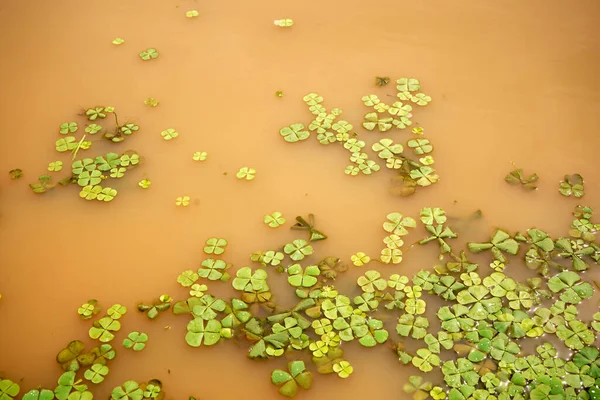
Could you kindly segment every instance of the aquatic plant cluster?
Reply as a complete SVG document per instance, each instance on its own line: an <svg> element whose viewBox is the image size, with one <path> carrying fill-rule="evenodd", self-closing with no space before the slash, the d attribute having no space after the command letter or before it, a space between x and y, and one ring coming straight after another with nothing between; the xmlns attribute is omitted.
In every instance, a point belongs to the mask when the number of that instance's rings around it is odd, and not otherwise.
<svg viewBox="0 0 600 400"><path fill-rule="evenodd" d="M301 389L311 389L315 375L305 363L310 360L318 374L335 374L344 379L352 376L354 369L344 353L345 343L356 341L366 348L392 343L393 352L402 364L411 365L421 373L410 377L404 389L416 400L432 399L600 399L600 354L594 343L600 329L600 311L589 318L579 316L578 304L592 297L595 285L585 280L585 271L600 263L600 248L595 241L600 224L592 223L592 208L577 206L567 236L554 239L537 227L512 235L501 229L496 230L487 242L468 242L468 252L489 254L489 267L470 262L467 251L461 250L457 256L448 241L457 236L449 227L445 210L438 208L423 208L418 219L430 235L418 241L420 245L437 242L441 262L431 270L420 270L412 276L368 270L357 279L358 293L345 296L334 287L334 280L348 267L337 257L316 257L314 246L328 237L315 227L314 216L298 217L291 228L307 232L307 239L299 238L272 250L256 251L249 258L257 267L245 266L230 274L231 264L223 259L228 243L227 239L214 237L207 239L203 250L207 255L198 268L183 271L176 280L188 293L185 299L175 301L166 294L149 304L138 304L137 309L153 320L170 309L174 315L188 316L185 340L190 347L212 346L233 338L250 342L247 354L250 359L284 358L291 359L286 370L274 369L270 379L283 396L292 397ZM121 327L121 318L128 312L125 306L116 304L92 324L87 335L100 343L88 351L80 340L74 340L58 353L57 362L63 371L54 390L42 388L33 389L21 398L28 400L77 399L91 400L93 396L87 386L101 384L118 352L112 343ZM127 381L113 389L111 399L160 399L165 395L159 380L144 382ZM391 212L383 224L386 248L401 249L404 239L417 224L417 219ZM298 298L297 304L289 309L276 304L268 282L268 273L283 274ZM519 264L518 255L538 276L520 282L506 275L505 269L511 261ZM142 351L150 341L147 334L133 330L121 343L126 350ZM228 301L211 295L208 286L229 282L239 294ZM0 400L10 400L18 396L20 388L16 382L4 378L0 382ZM102 310L93 298L77 309L81 319L90 320ZM275 229L287 223L279 211L264 217L266 224ZM434 384L424 378L422 374L436 370L443 374L443 380ZM374 262L363 253L353 258L354 265L361 266ZM525 352L527 340L538 339L535 352ZM385 325L390 313L396 318L396 328ZM427 298L437 304L433 309L427 305ZM439 324L438 332L430 328Z"/></svg>
<svg viewBox="0 0 600 400"><path fill-rule="evenodd" d="M55 183L52 180L52 175L45 174L38 177L38 182L29 185L34 193L41 194L53 189L58 184L64 187L74 183L80 187L79 196L86 200L112 201L117 195L117 190L103 185L103 181L111 178L116 179L123 178L128 170L137 166L141 161L140 156L133 151L126 151L121 154L111 152L101 155L76 159L80 151L85 152L91 148L93 143L87 136L97 135L112 143L120 143L139 130L139 125L129 122L120 124L114 107L106 106L97 106L85 110L83 114L87 119L87 123L83 129L83 134L79 140L75 135L80 131L80 124L74 121L61 123L57 132L62 136L55 142L55 150L60 153L70 153L72 161L69 175ZM60 172L63 168L63 161L54 161L49 164L48 171L53 172ZM101 126L100 121L104 122L111 114L114 121L110 127ZM22 170L12 170L10 175L14 178L22 177Z"/></svg>
<svg viewBox="0 0 600 400"><path fill-rule="evenodd" d="M312 132L316 133L316 138L322 145L339 144L350 153L350 163L345 170L346 175L355 176L360 174L369 175L380 170L380 165L369 157L365 151L366 143L358 138L353 126L350 122L338 118L343 112L338 108L334 108L329 111L323 106L323 97L316 93L310 93L302 98L315 118L308 125L308 131L304 123L295 123L280 129L280 134L286 142L294 143L308 139ZM430 141L423 136L423 128L415 127L411 132L416 135L406 142L406 146L412 150L415 158L411 158L403 153L405 146L387 137L372 145L372 149L385 164L387 168L396 171L392 191L401 196L407 196L413 194L418 186L425 187L437 182L439 178L433 166L434 160L431 154L433 147ZM402 130L412 125L412 105L425 106L431 101L431 97L421 92L420 80L413 78L399 78L397 82L397 101L391 104L386 104L374 93L362 97L363 104L373 110L364 115L362 127L370 131L388 132L394 128Z"/></svg>

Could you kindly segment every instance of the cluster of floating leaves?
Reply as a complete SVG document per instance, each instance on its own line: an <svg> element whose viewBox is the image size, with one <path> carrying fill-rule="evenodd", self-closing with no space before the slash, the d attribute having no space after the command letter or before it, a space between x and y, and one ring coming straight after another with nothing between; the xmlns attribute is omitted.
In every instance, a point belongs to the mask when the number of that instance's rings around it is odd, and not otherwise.
<svg viewBox="0 0 600 400"><path fill-rule="evenodd" d="M37 182L29 185L33 192L39 194L47 192L58 185L65 186L72 184L78 185L80 189L79 196L87 200L111 201L117 196L117 190L111 187L104 186L103 181L111 178L118 179L123 178L128 170L137 166L141 160L139 155L132 151L127 151L121 154L111 152L94 157L87 157L76 159L80 151L84 152L92 148L92 141L86 140L90 136L99 135L113 143L123 142L126 138L139 130L139 125L129 122L120 124L114 108L109 106L97 106L85 110L83 114L87 120L85 127L74 121L69 121L61 123L58 128L58 132L62 137L55 142L55 149L61 153L70 153L72 159L71 163L70 174L57 182L53 182L53 176L46 174L40 175ZM65 164L61 160L49 162L47 169L50 173L61 172ZM100 124L112 115L115 124L111 127L104 127ZM23 174L19 170L15 170L10 172L14 179ZM79 139L74 135L83 129L83 134Z"/></svg>
<svg viewBox="0 0 600 400"><path fill-rule="evenodd" d="M310 93L302 98L315 118L306 126L302 123L295 123L280 129L280 134L286 142L294 143L308 139L313 131L317 139L323 145L338 143L350 153L350 163L345 170L346 175L355 176L360 174L369 175L380 170L381 166L375 161L370 159L366 151L366 143L358 138L353 125L347 121L339 118L343 111L336 107L328 111L323 105L323 97L316 93ZM423 128L416 128L411 131L416 135L407 141L406 147L410 148L416 157L412 159L403 154L405 146L388 138L382 139L372 145L371 149L378 154L379 159L385 161L386 167L395 171L392 190L396 195L407 196L413 194L418 186L428 186L437 182L439 178L432 166L434 160L431 154L433 147L428 139L422 136ZM420 82L413 78L402 78L397 80L397 96L399 100L390 105L386 104L375 93L362 97L363 104L374 109L365 115L362 126L369 131L377 130L384 133L394 128L402 130L412 125L412 103L423 107L431 101L430 97L420 92ZM385 85L384 78L378 78L377 83L381 86Z"/></svg>
<svg viewBox="0 0 600 400"><path fill-rule="evenodd" d="M315 251L310 241L299 238L276 249L254 253L250 259L261 267L246 266L237 270L230 284L241 294L229 301L212 296L202 279L219 282L231 279L225 272L232 265L209 258L198 271L190 270L179 275L178 282L190 290L190 298L175 303L173 312L191 316L185 341L192 347L212 346L230 338L244 336L249 342L248 357L255 359L283 357L292 358L286 369L274 369L271 379L283 396L292 397L300 390L311 388L314 375L300 358L299 352L308 352L319 374L335 373L341 378L349 378L355 369L344 357L344 343L355 341L365 347L379 346L390 340L391 331L386 325L390 312L396 314L396 339L394 349L401 363L408 364L422 372L441 371L444 380L434 385L420 376L411 376L404 389L415 399L504 399L549 398L598 399L592 394L600 389L600 354L592 345L600 326L600 312L590 324L579 320L577 305L593 296L594 288L579 272L600 260L600 249L593 241L566 237L555 239L536 227L515 235L499 229L485 242L468 242L467 249L473 253L487 253L491 260L489 269L470 262L466 251L454 252L450 241L458 236L448 225L445 210L438 208L423 208L419 218L428 236L418 241L422 246L435 241L446 262L432 271L422 270L412 276L368 270L357 281L358 293L352 296L342 295L329 283L331 267L340 261L330 256L311 263ZM401 260L402 253L386 251L400 248L409 230L417 227L417 219L390 212L384 224L386 249L378 261L392 263ZM519 282L504 274L504 265L521 253L529 266L532 249L547 265L546 269L535 268L542 276ZM270 267L273 273L285 275L299 300L294 307L282 309L277 306L268 282ZM523 353L523 341L529 338L542 338L533 354ZM208 254L215 254L215 248L224 249L225 239L213 238L207 241ZM591 220L590 207L578 207L574 213L577 219ZM427 305L426 298L437 298L446 303L432 312ZM357 253L353 259L354 264L365 265L372 261L365 253ZM298 217L298 227L314 227L314 218ZM430 332L432 314L438 317L441 331ZM558 356L561 345L575 352L571 357ZM557 342L551 345L549 335L556 335ZM578 250L573 250L573 242L581 240ZM551 392L559 397L538 397Z"/></svg>
<svg viewBox="0 0 600 400"><path fill-rule="evenodd" d="M401 262L405 235L417 233L419 221L426 234L419 244L437 243L441 264L430 270L421 270L411 275L367 269L358 279L355 293L342 294L332 285L338 274L346 269L336 257L316 257L314 245L327 237L315 227L314 216L297 217L293 229L306 232L306 238L299 237L272 250L254 252L250 258L255 265L241 267L231 276L232 265L221 258L226 252L228 240L218 237L207 238L203 249L207 256L197 269L185 270L176 280L188 293L187 298L173 302L171 296L163 295L150 304L138 304L139 311L154 319L171 309L173 314L188 317L185 340L190 347L214 346L233 338L247 338L249 359L262 359L284 357L290 360L286 368L272 371L271 380L283 396L290 397L313 386L314 371L320 374L336 374L342 379L350 379L355 369L344 353L347 343L354 341L366 348L381 346L391 341L398 361L420 371L409 378L404 389L414 399L488 400L529 399L600 399L600 353L594 344L600 329L600 311L590 318L579 316L579 305L593 296L595 289L585 278L584 271L600 263L600 248L594 240L600 225L594 223L591 207L577 206L568 236L555 238L537 227L513 234L498 228L487 241L467 243L467 248L456 252L451 241L458 236L448 225L449 219L442 208L422 208L418 219L395 212L388 214L383 225L385 246L378 260L359 252L351 259L355 265L367 265L373 262L396 263ZM116 303L92 323L88 335L99 343L88 352L80 340L71 341L56 357L64 372L54 390L39 388L27 394L27 399L49 398L91 400L93 395L77 374L93 385L103 382L118 351L111 344L121 329L121 319L128 312L126 307ZM144 383L128 381L112 390L111 398L115 400L157 398L163 394L159 381ZM282 308L277 304L268 282L269 274L282 274L299 300L294 306ZM540 275L520 282L505 274L506 265L519 263L519 254L522 262ZM148 335L134 330L123 339L123 348L139 351L147 345ZM238 295L228 300L212 295L208 287L228 281ZM102 310L93 298L78 308L78 315L85 320L93 318ZM0 381L0 397L9 400L18 395L20 385L5 379ZM469 260L470 253L479 253L487 258L483 268ZM433 384L422 375L434 371L441 372L442 379ZM265 217L265 223L283 223L281 212ZM304 364L302 352L310 355L314 368ZM534 347L527 346L535 338Z"/></svg>

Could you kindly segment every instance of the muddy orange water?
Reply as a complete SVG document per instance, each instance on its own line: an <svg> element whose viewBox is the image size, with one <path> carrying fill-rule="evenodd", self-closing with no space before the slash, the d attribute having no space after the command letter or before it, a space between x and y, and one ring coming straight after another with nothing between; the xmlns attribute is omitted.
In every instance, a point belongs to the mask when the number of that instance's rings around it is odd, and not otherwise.
<svg viewBox="0 0 600 400"><path fill-rule="evenodd" d="M537 226L556 236L566 234L576 203L600 207L598 160L600 117L600 43L597 1L402 1L171 1L167 0L43 1L3 0L0 4L0 164L0 235L0 375L20 382L24 391L40 385L53 388L61 371L53 358L72 339L86 340L90 321L79 321L76 310L84 301L96 297L105 310L115 302L130 308L115 342L119 353L105 382L92 389L99 399L126 380L161 379L169 398L279 398L269 372L286 364L284 359L257 362L246 358L247 343L227 341L211 348L190 348L184 340L188 318L166 314L151 322L134 309L138 301L150 301L165 292L180 300L188 294L175 280L180 271L199 267L204 240L215 235L230 240L224 257L238 268L248 264L251 251L273 249L304 234L287 230L294 217L312 212L329 239L314 245L318 256L335 255L348 262L350 255L360 250L377 257L385 233L380 226L388 212L398 211L416 218L422 206L440 206L459 218L481 208L485 218L459 228L458 250L466 240L485 240L496 225L514 232ZM432 143L440 182L405 199L388 194L390 171L384 168L374 176L344 176L348 153L338 146L320 146L314 138L294 145L284 142L277 131L284 125L312 120L301 98L312 90L324 96L326 108L339 107L368 145L386 136L404 141L409 133L370 133L359 127L366 110L359 99L365 94L395 95L394 80L403 76L417 77L433 100L429 107L415 107L413 122L423 127ZM69 157L54 150L58 124L74 119L84 106L113 105L121 118L139 123L140 131L113 150L135 149L145 161L114 185L120 193L113 203L85 202L75 187L61 188L37 197L28 188L53 160L63 160L68 169ZM387 345L365 350L352 343L344 354L356 368L351 378L342 382L334 375L316 377L313 389L300 398L403 398L401 387L415 369L401 366ZM410 273L435 264L437 248L433 243L426 250L409 252L400 266L371 265L385 273ZM537 192L527 192L503 182L512 162L541 176ZM564 173L580 172L586 179L586 196L580 201L558 195L557 186ZM120 343L127 331L145 331L151 336L143 353L122 350ZM288 219L286 227L271 230L261 222L264 214L281 210ZM238 181L234 175L242 165L257 169L255 181ZM354 268L336 284L349 291L361 269ZM290 287L276 279L271 285L276 296L289 300ZM160 58L144 63L137 54L148 47L158 48ZM168 128L179 130L179 138L165 143L159 133ZM374 86L374 76L390 76L394 81L382 89ZM275 28L273 19L294 18L291 29ZM87 154L109 152L110 143L95 143ZM22 167L25 177L11 182L6 171ZM192 200L188 208L174 206L175 198L187 194ZM194 151L208 151L208 160L200 164L191 160ZM407 238L407 244L420 239L425 232L419 228ZM151 189L141 190L136 183L145 177L152 181ZM150 95L161 102L155 109L142 104ZM186 19L185 11L198 9L199 18ZM218 284L208 283L218 293L230 293ZM116 36L126 39L119 47L110 43ZM397 340L392 324L390 337Z"/></svg>

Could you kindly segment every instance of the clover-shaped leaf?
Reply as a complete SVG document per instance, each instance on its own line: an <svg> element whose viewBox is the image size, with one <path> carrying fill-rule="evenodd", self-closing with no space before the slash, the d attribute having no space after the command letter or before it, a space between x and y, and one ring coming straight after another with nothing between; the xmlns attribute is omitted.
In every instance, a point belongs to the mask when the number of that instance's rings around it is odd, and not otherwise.
<svg viewBox="0 0 600 400"><path fill-rule="evenodd" d="M395 212L387 215L387 221L382 225L385 231L399 236L403 236L408 234L408 230L405 228L412 228L416 227L416 222L413 218L409 217L404 217L400 212Z"/></svg>
<svg viewBox="0 0 600 400"><path fill-rule="evenodd" d="M376 128L381 132L387 131L391 129L393 125L392 123L393 119L392 117L388 117L380 118L377 112L367 113L364 117L364 121L361 126L370 131L374 130Z"/></svg>
<svg viewBox="0 0 600 400"><path fill-rule="evenodd" d="M548 282L548 288L555 293L561 293L560 296L561 300L570 304L576 304L583 300L592 296L594 292L593 287L587 282L579 282L581 279L579 275L572 271L564 271L551 278Z"/></svg>
<svg viewBox="0 0 600 400"><path fill-rule="evenodd" d="M443 224L446 222L447 218L444 210L440 208L431 208L428 207L421 209L420 216L421 221L426 225L433 225L434 223L439 224Z"/></svg>
<svg viewBox="0 0 600 400"><path fill-rule="evenodd" d="M400 144L394 144L392 139L385 138L376 143L372 144L372 150L378 152L378 156L383 159L388 159L393 157L403 152L403 146Z"/></svg>
<svg viewBox="0 0 600 400"><path fill-rule="evenodd" d="M437 355L426 348L421 348L416 351L416 356L412 358L412 364L423 372L427 372L432 371L434 366L436 367L440 365L441 361L438 355Z"/></svg>
<svg viewBox="0 0 600 400"><path fill-rule="evenodd" d="M403 390L407 393L412 394L412 400L426 400L429 396L429 392L433 387L432 383L427 381L425 383L422 376L410 376L407 383L403 386Z"/></svg>
<svg viewBox="0 0 600 400"><path fill-rule="evenodd" d="M179 136L179 134L176 130L172 128L169 128L161 132L161 136L162 136L164 140L171 140Z"/></svg>
<svg viewBox="0 0 600 400"><path fill-rule="evenodd" d="M287 268L288 275L289 273L288 281L292 286L297 287L303 287L308 288L314 286L318 281L317 277L321 274L318 266L314 265L308 266L303 270L299 264L295 264Z"/></svg>
<svg viewBox="0 0 600 400"><path fill-rule="evenodd" d="M206 240L204 250L205 254L213 254L218 255L223 254L228 243L227 239L213 237Z"/></svg>
<svg viewBox="0 0 600 400"><path fill-rule="evenodd" d="M112 169L121 165L121 159L117 153L111 153L106 153L105 157L99 156L95 158L94 162L96 163L97 167L100 171L109 171Z"/></svg>
<svg viewBox="0 0 600 400"><path fill-rule="evenodd" d="M59 133L64 135L69 133L73 133L77 131L78 129L78 124L75 122L66 122L61 124L59 129Z"/></svg>
<svg viewBox="0 0 600 400"><path fill-rule="evenodd" d="M418 79L412 78L401 78L397 80L397 90L401 92L405 92L407 91L411 92L418 91L420 88L420 82Z"/></svg>
<svg viewBox="0 0 600 400"><path fill-rule="evenodd" d="M120 127L121 132L125 135L130 135L139 130L139 126L133 123L128 123Z"/></svg>
<svg viewBox="0 0 600 400"><path fill-rule="evenodd" d="M557 337L563 341L567 347L578 350L583 349L585 345L589 345L593 343L595 339L594 334L590 331L585 323L577 320L567 321L567 325L559 325L556 332Z"/></svg>
<svg viewBox="0 0 600 400"><path fill-rule="evenodd" d="M270 215L265 215L263 220L265 224L273 228L279 227L281 225L285 224L286 220L281 212L275 212Z"/></svg>
<svg viewBox="0 0 600 400"><path fill-rule="evenodd" d="M412 96L410 100L420 106L425 106L431 102L432 98L429 96L423 93L416 93L418 94Z"/></svg>
<svg viewBox="0 0 600 400"><path fill-rule="evenodd" d="M305 240L301 239L297 239L290 243L286 244L284 247L284 251L291 259L295 261L299 261L305 258L305 256L311 255L313 252L313 247L306 242Z"/></svg>
<svg viewBox="0 0 600 400"><path fill-rule="evenodd" d="M428 186L435 183L439 180L439 175L435 174L435 170L429 166L425 165L418 168L419 169L414 169L410 171L410 177L420 186Z"/></svg>
<svg viewBox="0 0 600 400"><path fill-rule="evenodd" d="M159 52L154 48L148 48L148 49L139 53L140 58L145 61L152 60L150 59L155 59L159 56Z"/></svg>
<svg viewBox="0 0 600 400"><path fill-rule="evenodd" d="M109 367L101 364L93 364L89 369L85 371L84 376L85 378L95 384L101 383L105 378L109 371Z"/></svg>
<svg viewBox="0 0 600 400"><path fill-rule="evenodd" d="M583 177L579 174L574 174L572 175L565 175L564 180L560 182L559 187L559 192L564 196L568 197L572 195L577 198L583 197L584 193L584 182Z"/></svg>
<svg viewBox="0 0 600 400"><path fill-rule="evenodd" d="M121 325L119 321L110 317L104 317L99 320L94 322L93 326L89 330L89 336L93 339L97 339L102 342L108 342L114 339L114 335L112 332L118 331L120 329Z"/></svg>
<svg viewBox="0 0 600 400"><path fill-rule="evenodd" d="M76 138L72 136L67 136L65 137L57 140L55 144L57 152L64 152L74 150L78 145L76 141Z"/></svg>
<svg viewBox="0 0 600 400"><path fill-rule="evenodd" d="M212 319L207 321L202 318L196 318L188 323L187 328L188 333L186 335L185 339L188 344L193 347L198 347L202 345L209 346L217 344L221 337L221 324L219 321Z"/></svg>
<svg viewBox="0 0 600 400"><path fill-rule="evenodd" d="M331 320L335 320L339 316L346 318L352 314L353 310L350 299L347 297L342 295L338 295L333 299L325 299L321 304L321 308L325 316Z"/></svg>
<svg viewBox="0 0 600 400"><path fill-rule="evenodd" d="M142 179L142 180L138 182L138 186L139 186L144 189L146 189L150 187L151 183L151 181L147 179Z"/></svg>
<svg viewBox="0 0 600 400"><path fill-rule="evenodd" d="M123 385L114 388L111 393L111 400L142 400L144 396L143 391L140 387L138 383L134 381L126 381Z"/></svg>
<svg viewBox="0 0 600 400"><path fill-rule="evenodd" d="M123 339L123 346L128 349L132 349L135 351L140 351L144 349L146 345L148 338L147 334L135 331L128 334L127 338Z"/></svg>
<svg viewBox="0 0 600 400"><path fill-rule="evenodd" d="M205 260L201 263L201 267L197 270L200 277L208 279L214 281L218 280L222 280L226 281L230 278L229 274L225 271L232 266L221 260L217 260L209 258Z"/></svg>
<svg viewBox="0 0 600 400"><path fill-rule="evenodd" d="M192 159L195 161L205 161L207 158L207 152L194 152Z"/></svg>
<svg viewBox="0 0 600 400"><path fill-rule="evenodd" d="M57 172L61 170L62 170L63 162L61 161L53 161L55 162L50 162L47 169L52 172Z"/></svg>
<svg viewBox="0 0 600 400"><path fill-rule="evenodd" d="M41 389L41 387L38 391L38 389L31 390L25 394L23 395L22 400L53 400L54 398L54 392L51 390L45 389Z"/></svg>
<svg viewBox="0 0 600 400"><path fill-rule="evenodd" d="M98 305L98 301L94 299L90 299L92 300L89 300L81 306L79 307L78 312L80 318L85 320L89 319L100 311L100 307Z"/></svg>
<svg viewBox="0 0 600 400"><path fill-rule="evenodd" d="M427 154L433 151L433 147L430 143L428 139L423 138L420 138L416 139L412 139L407 142L408 146L413 149L415 153L419 155L426 154Z"/></svg>
<svg viewBox="0 0 600 400"><path fill-rule="evenodd" d="M121 163L119 164L123 167L134 166L140 163L140 158L138 154L134 154L128 155L130 154L125 154L120 157L120 159ZM112 168L111 171L112 173Z"/></svg>
<svg viewBox="0 0 600 400"><path fill-rule="evenodd" d="M381 250L380 259L380 261L386 264L392 263L395 264L399 264L402 260L402 252L400 249L396 249L386 248Z"/></svg>
<svg viewBox="0 0 600 400"><path fill-rule="evenodd" d="M296 123L286 127L280 128L280 133L284 140L288 142L292 143L308 139L310 133L305 130L304 124L300 123Z"/></svg>
<svg viewBox="0 0 600 400"><path fill-rule="evenodd" d="M254 179L256 174L256 170L254 168L248 167L241 167L237 173L236 172L236 177L239 179L252 180Z"/></svg>
<svg viewBox="0 0 600 400"><path fill-rule="evenodd" d="M286 397L293 397L297 394L299 386L300 387L307 390L311 388L313 379L311 371L307 371L303 361L293 361L288 364L288 370L289 372L277 369L272 372L271 380L274 385L279 386L279 393Z"/></svg>
<svg viewBox="0 0 600 400"><path fill-rule="evenodd" d="M304 102L309 106L314 106L323 102L323 97L319 95L316 93L310 93L303 97Z"/></svg>
<svg viewBox="0 0 600 400"><path fill-rule="evenodd" d="M115 178L121 178L125 175L126 169L127 168L121 167L117 168L112 168L110 171L110 177ZM101 171L94 171L92 172L97 172L99 173ZM80 177L81 179L81 174Z"/></svg>
<svg viewBox="0 0 600 400"><path fill-rule="evenodd" d="M333 365L333 371L338 374L339 378L347 378L351 375L353 371L353 367L351 365L348 361L343 360L339 362L334 364Z"/></svg>
<svg viewBox="0 0 600 400"><path fill-rule="evenodd" d="M378 290L381 291L387 288L388 284L386 280L382 278L380 273L373 270L365 271L365 275L361 276L357 279L357 283L365 293L372 293Z"/></svg>
<svg viewBox="0 0 600 400"><path fill-rule="evenodd" d="M252 269L248 267L244 267L239 269L236 273L236 278L234 278L232 282L232 286L237 290L249 292L253 291L270 290L266 281L267 277L267 272L263 269L258 269L254 272L252 272Z"/></svg>
<svg viewBox="0 0 600 400"><path fill-rule="evenodd" d="M427 318L419 316L415 316L411 314L403 314L399 317L396 328L397 333L401 336L408 337L410 334L414 339L419 339L424 338L427 334L427 329L429 326L429 322Z"/></svg>
<svg viewBox="0 0 600 400"><path fill-rule="evenodd" d="M354 265L358 267L362 266L370 262L370 257L363 252L359 252L351 256L351 260Z"/></svg>
<svg viewBox="0 0 600 400"><path fill-rule="evenodd" d="M506 252L512 255L516 255L519 250L519 243L506 232L502 230L498 229L493 236L489 243L477 243L469 242L468 245L469 249L473 252L479 252L490 249L496 259L502 262L508 261L502 252Z"/></svg>
<svg viewBox="0 0 600 400"><path fill-rule="evenodd" d="M294 25L293 19L285 18L283 19L274 20L274 25L278 26L279 27L288 28Z"/></svg>
<svg viewBox="0 0 600 400"><path fill-rule="evenodd" d="M148 97L144 102L144 104L149 106L151 107L155 107L159 105L159 101L152 97Z"/></svg>

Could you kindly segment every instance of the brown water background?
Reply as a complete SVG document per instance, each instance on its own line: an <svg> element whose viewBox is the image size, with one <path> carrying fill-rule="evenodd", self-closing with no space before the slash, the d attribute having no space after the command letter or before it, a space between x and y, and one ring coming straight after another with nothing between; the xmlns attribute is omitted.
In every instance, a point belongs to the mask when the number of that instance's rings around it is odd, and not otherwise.
<svg viewBox="0 0 600 400"><path fill-rule="evenodd" d="M75 310L89 298L97 298L105 310L117 301L131 309L114 344L119 354L106 381L93 392L101 398L125 380L161 379L170 398L278 398L269 378L271 369L284 367L285 360L258 362L245 358L246 343L224 342L213 348L191 349L184 341L186 318L165 315L150 323L133 308L166 292L179 299L187 295L175 280L180 271L199 267L204 240L215 235L230 240L224 258L238 267L248 265L250 252L275 248L299 236L286 228L270 229L262 223L263 215L280 210L289 219L312 212L329 239L314 246L318 255L336 255L346 260L358 250L377 257L384 234L381 225L387 213L397 211L416 217L423 206L443 206L451 215L464 216L480 208L486 218L460 231L462 240L484 240L495 225L516 232L535 226L565 236L576 200L560 197L556 186L565 173L580 172L586 179L585 204L600 207L598 164L600 114L598 1L355 1L170 1L166 0L44 1L1 0L0 5L0 172L0 261L0 375L21 382L24 391L40 385L53 388L60 371L53 358L72 338L85 340L90 322L80 322ZM433 101L428 107L415 109L414 119L434 145L439 183L408 198L393 197L387 190L391 173L385 169L372 176L346 177L347 151L319 145L314 138L294 145L283 142L277 131L284 125L312 120L301 98L312 90L324 96L326 108L339 107L369 145L385 136L404 141L407 134L368 132L359 127L366 110L359 99L365 94L395 95L394 82L382 89L373 85L375 76L417 77ZM115 106L121 117L139 123L141 130L117 149L136 149L145 161L117 184L119 195L111 204L82 201L73 186L36 197L28 188L53 160L69 160L54 150L58 126L83 109L98 104ZM401 367L387 346L367 350L351 345L345 353L356 369L351 378L341 384L336 376L317 376L313 389L301 398L402 398L401 386L415 369ZM511 162L541 176L538 191L527 193L502 181ZM410 252L401 266L369 266L385 272L411 273L435 263L434 244L430 251ZM149 333L148 347L141 354L121 349L122 338L133 329ZM258 175L253 182L239 181L234 175L241 166L255 167ZM137 54L150 46L159 49L160 59L142 63ZM161 130L175 127L181 135L171 142L162 141ZM273 19L294 18L291 30L273 27ZM174 198L186 194L193 199L189 208L175 207ZM22 167L25 177L11 182L6 171ZM192 162L193 151L208 151L206 163ZM364 269L345 276L339 287L352 287L353 278ZM136 186L141 178L150 178L152 187L145 191ZM161 102L156 109L142 104L151 95ZM197 8L200 17L188 20L184 12ZM87 154L110 150L108 144L100 144ZM422 238L420 229L407 238L408 243ZM110 43L116 36L127 40L121 47ZM272 285L277 296L290 290Z"/></svg>

